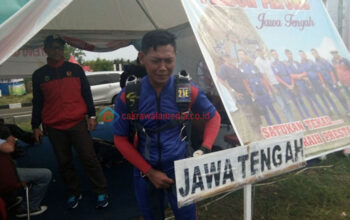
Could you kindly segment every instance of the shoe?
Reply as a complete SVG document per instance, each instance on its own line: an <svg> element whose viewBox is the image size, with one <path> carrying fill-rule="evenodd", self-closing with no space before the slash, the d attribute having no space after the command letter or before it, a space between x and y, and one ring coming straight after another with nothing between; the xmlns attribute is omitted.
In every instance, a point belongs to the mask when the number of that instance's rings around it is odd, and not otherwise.
<svg viewBox="0 0 350 220"><path fill-rule="evenodd" d="M15 199L15 201L14 201L10 204L8 205L7 209L9 210L17 206L23 201L23 197L19 196L18 195Z"/></svg>
<svg viewBox="0 0 350 220"><path fill-rule="evenodd" d="M30 216L34 216L39 215L46 211L48 207L43 205L44 206L40 206L40 208L36 210L31 210L29 214ZM16 212L15 216L18 218L22 218L27 217L27 210L26 210L21 207L17 209Z"/></svg>
<svg viewBox="0 0 350 220"><path fill-rule="evenodd" d="M97 197L96 208L103 208L107 207L109 203L108 200L108 195L106 194L99 194Z"/></svg>
<svg viewBox="0 0 350 220"><path fill-rule="evenodd" d="M67 201L67 205L68 209L73 209L77 207L79 203L80 202L78 201L82 199L82 195L81 194L77 196L73 195L75 196L70 196Z"/></svg>

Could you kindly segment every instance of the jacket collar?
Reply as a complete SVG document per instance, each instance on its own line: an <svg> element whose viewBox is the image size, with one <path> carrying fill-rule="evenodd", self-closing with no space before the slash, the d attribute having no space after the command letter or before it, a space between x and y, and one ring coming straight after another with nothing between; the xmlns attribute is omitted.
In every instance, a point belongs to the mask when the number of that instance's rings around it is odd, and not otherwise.
<svg viewBox="0 0 350 220"><path fill-rule="evenodd" d="M161 93L161 94L165 91L169 89L175 81L174 76L174 74L172 74L164 87L162 88ZM147 90L151 90L155 91L155 89L154 89L149 81L149 77L148 75L142 78L142 80L146 84L146 88Z"/></svg>

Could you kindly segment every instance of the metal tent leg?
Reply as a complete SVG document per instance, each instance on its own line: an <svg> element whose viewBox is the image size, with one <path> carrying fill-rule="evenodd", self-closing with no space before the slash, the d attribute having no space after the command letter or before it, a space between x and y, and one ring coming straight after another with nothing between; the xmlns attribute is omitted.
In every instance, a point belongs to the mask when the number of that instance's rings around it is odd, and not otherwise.
<svg viewBox="0 0 350 220"><path fill-rule="evenodd" d="M250 184L244 186L244 220L252 220L252 185Z"/></svg>
<svg viewBox="0 0 350 220"><path fill-rule="evenodd" d="M30 220L30 213L29 198L29 190L28 186L25 186L26 196L27 210L27 219Z"/></svg>

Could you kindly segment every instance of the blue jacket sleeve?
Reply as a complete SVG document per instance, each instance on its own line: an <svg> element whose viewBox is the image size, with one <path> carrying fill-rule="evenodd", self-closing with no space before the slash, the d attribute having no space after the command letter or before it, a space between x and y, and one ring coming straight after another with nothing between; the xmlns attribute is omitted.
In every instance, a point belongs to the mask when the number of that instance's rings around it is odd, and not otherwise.
<svg viewBox="0 0 350 220"><path fill-rule="evenodd" d="M115 120L113 126L113 131L115 135L122 136L128 136L129 134L129 129L130 123L128 119L127 118L127 112L128 114L127 106L125 102L125 90L123 89L119 94L116 99L114 109L114 117L117 117L118 119L119 120Z"/></svg>
<svg viewBox="0 0 350 220"><path fill-rule="evenodd" d="M80 74L82 96L86 104L87 108L88 115L89 117L97 115L96 114L94 105L91 91L89 82L88 81L84 71L79 65L78 67L77 67Z"/></svg>
<svg viewBox="0 0 350 220"><path fill-rule="evenodd" d="M207 114L209 114L209 118L212 118L216 113L216 109L212 103L209 100L201 89L196 86L192 84L192 86L193 86L198 89L198 94L192 106L192 112L196 114L199 114L200 116L205 118Z"/></svg>
<svg viewBox="0 0 350 220"><path fill-rule="evenodd" d="M39 79L38 72L34 72L32 78L33 90L32 109L32 122L31 120L32 129L38 128L40 126L41 122L41 114L44 100L42 92L40 88L40 84Z"/></svg>

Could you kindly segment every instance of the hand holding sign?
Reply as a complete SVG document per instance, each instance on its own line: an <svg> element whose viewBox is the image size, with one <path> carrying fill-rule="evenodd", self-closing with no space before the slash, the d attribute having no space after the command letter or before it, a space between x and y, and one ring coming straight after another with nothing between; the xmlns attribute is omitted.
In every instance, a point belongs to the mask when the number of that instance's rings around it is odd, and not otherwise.
<svg viewBox="0 0 350 220"><path fill-rule="evenodd" d="M174 180L173 180L166 175L165 173L155 169L151 168L146 174L146 175L148 178L157 189L164 189L169 188L173 183L174 185Z"/></svg>

